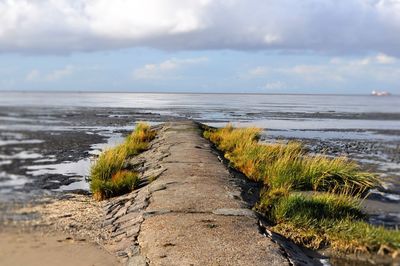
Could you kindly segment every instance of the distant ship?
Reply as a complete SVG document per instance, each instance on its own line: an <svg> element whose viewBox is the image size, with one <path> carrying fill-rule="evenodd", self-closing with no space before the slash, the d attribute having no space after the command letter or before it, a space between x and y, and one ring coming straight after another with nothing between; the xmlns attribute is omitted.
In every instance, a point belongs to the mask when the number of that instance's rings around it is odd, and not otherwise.
<svg viewBox="0 0 400 266"><path fill-rule="evenodd" d="M389 96L392 95L388 92L384 91L377 91L373 90L371 93L372 96Z"/></svg>

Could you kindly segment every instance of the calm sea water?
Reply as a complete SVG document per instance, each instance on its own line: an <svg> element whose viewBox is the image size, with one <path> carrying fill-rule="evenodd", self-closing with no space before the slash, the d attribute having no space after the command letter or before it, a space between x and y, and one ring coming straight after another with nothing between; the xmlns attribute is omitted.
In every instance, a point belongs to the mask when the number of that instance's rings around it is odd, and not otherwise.
<svg viewBox="0 0 400 266"><path fill-rule="evenodd" d="M87 107L111 107L148 108L159 108L163 109L167 108L180 109L190 108L210 111L214 108L219 109L225 107L234 110L238 108L244 108L243 112L249 110L264 111L280 111L287 112L289 107L291 112L328 112L332 111L357 113L364 112L400 113L400 96L378 97L366 95L300 95L278 94L185 94L163 93L79 93L73 92L69 93L27 92L0 92L0 106L64 106Z"/></svg>
<svg viewBox="0 0 400 266"><path fill-rule="evenodd" d="M244 94L168 94L146 93L6 93L0 93L0 106L68 107L112 107L135 108L141 111L180 116L217 123L226 121L247 123L252 122L264 128L275 129L386 129L400 130L400 96L381 97L367 96L325 95L266 95Z"/></svg>

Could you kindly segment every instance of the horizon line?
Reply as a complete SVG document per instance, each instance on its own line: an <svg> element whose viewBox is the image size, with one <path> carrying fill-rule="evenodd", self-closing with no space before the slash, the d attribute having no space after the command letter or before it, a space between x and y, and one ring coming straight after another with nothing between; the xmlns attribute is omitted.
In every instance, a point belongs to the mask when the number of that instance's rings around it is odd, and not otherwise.
<svg viewBox="0 0 400 266"><path fill-rule="evenodd" d="M314 95L337 96L373 96L375 95L369 94L345 93L298 93L292 92L294 93L276 92L180 92L182 91L176 92L172 91L168 92L162 91L123 91L125 90L117 91L90 90L1 90L0 88L0 93L53 93L57 94L58 93L118 93L123 94L121 93L144 94L203 94L207 94L224 95L222 94L231 95ZM391 94L387 96L400 96L400 94ZM375 96L377 97L383 97L381 96Z"/></svg>

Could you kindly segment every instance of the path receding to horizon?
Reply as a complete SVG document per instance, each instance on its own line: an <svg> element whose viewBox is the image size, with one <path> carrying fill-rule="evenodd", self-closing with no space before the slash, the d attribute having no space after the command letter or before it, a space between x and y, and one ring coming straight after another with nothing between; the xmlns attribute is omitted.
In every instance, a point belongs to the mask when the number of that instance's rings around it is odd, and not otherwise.
<svg viewBox="0 0 400 266"><path fill-rule="evenodd" d="M129 265L290 265L280 246L261 233L256 215L243 200L241 196L241 188L235 185L234 178L212 149L211 144L201 136L201 131L198 124L187 121L164 124L150 149L132 160L131 164L142 167L144 178L156 179L143 187L127 195L112 199L105 205L106 217L104 224L112 233L108 248L119 256Z"/></svg>

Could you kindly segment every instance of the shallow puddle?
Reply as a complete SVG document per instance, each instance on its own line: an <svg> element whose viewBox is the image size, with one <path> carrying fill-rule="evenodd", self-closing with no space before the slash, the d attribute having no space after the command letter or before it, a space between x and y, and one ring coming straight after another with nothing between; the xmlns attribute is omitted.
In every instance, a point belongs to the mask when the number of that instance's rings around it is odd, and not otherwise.
<svg viewBox="0 0 400 266"><path fill-rule="evenodd" d="M99 154L104 150L112 147L123 142L124 138L121 133L114 133L109 131L107 132L102 132L101 135L108 137L107 142L103 143L98 143L91 145L91 148L89 152L91 156L77 161L65 162L53 164L38 164L26 166L27 174L33 176L33 177L38 176L50 174L57 175L63 175L71 177L72 180L78 180L68 185L62 185L55 191L82 190L89 190L89 184L87 180L90 173L90 168L95 159L95 156ZM55 158L40 159L43 160L47 160L47 163Z"/></svg>

